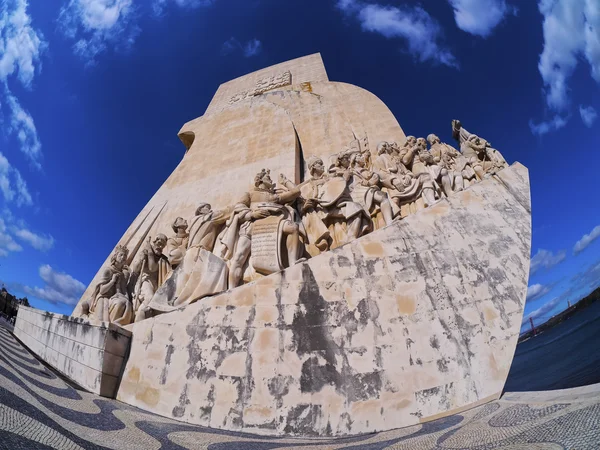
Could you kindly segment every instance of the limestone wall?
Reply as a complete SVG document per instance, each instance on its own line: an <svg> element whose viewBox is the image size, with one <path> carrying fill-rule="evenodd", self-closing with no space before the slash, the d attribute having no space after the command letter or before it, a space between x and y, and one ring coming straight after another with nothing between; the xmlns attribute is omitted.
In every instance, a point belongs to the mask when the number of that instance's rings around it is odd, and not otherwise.
<svg viewBox="0 0 600 450"><path fill-rule="evenodd" d="M531 229L528 170L517 163L498 174L409 217L305 263L189 306L185 309L134 324L131 353L117 396L119 400L168 417L211 427L273 435L340 436L403 427L450 414L499 397L506 380L518 338L527 289L530 255Z"/></svg>
<svg viewBox="0 0 600 450"><path fill-rule="evenodd" d="M20 306L13 334L41 359L84 388L102 396L114 398L129 348L131 333L113 324L103 324L96 326L85 323L81 320L32 308Z"/></svg>

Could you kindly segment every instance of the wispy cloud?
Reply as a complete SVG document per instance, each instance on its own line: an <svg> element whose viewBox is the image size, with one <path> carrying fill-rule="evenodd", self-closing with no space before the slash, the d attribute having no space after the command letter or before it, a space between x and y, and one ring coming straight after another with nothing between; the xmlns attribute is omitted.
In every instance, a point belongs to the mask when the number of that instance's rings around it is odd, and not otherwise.
<svg viewBox="0 0 600 450"><path fill-rule="evenodd" d="M53 248L55 241L51 235L37 233L30 230L25 221L16 218L8 208L4 208L1 213L3 218L0 224L0 230L4 237L3 243L13 242L12 249L6 247L0 244L0 248L12 251L19 251L23 248L16 243L17 239L28 244L36 250L45 252ZM8 241L7 235L11 239ZM17 250L15 244L19 247Z"/></svg>
<svg viewBox="0 0 600 450"><path fill-rule="evenodd" d="M498 26L507 15L518 13L516 7L507 4L505 0L448 0L454 10L455 20L458 28L468 33L486 38L491 34L494 29Z"/></svg>
<svg viewBox="0 0 600 450"><path fill-rule="evenodd" d="M580 115L584 124L590 129L597 118L597 113L595 109L591 106L584 107L583 105L580 105L579 108Z"/></svg>
<svg viewBox="0 0 600 450"><path fill-rule="evenodd" d="M30 87L35 74L41 68L40 57L47 45L41 32L32 28L30 16L27 14L28 0L15 0L13 1L3 1L0 7L0 80L6 81L9 76L16 75L23 86Z"/></svg>
<svg viewBox="0 0 600 450"><path fill-rule="evenodd" d="M527 290L527 294L526 301L533 301L538 299L542 297L547 294L551 290L549 286L538 284L534 284L529 286Z"/></svg>
<svg viewBox="0 0 600 450"><path fill-rule="evenodd" d="M14 76L23 87L30 89L35 74L41 70L41 55L48 46L41 32L33 28L31 18L27 12L28 4L27 0L14 0L12 1L4 1L0 6L0 83L4 93L3 105L7 107L3 112L7 119L5 132L9 135L15 135L20 144L20 149L29 159L35 168L40 169L41 165L40 161L42 156L40 140L32 117L21 105L17 98L13 95L8 85L8 79Z"/></svg>
<svg viewBox="0 0 600 450"><path fill-rule="evenodd" d="M168 3L173 3L178 7L189 8L195 8L205 6L209 6L215 3L216 0L153 0L152 7L153 11L156 16L162 16L165 12Z"/></svg>
<svg viewBox="0 0 600 450"><path fill-rule="evenodd" d="M576 275L571 278L571 285L575 288L581 288L589 290L594 289L600 285L600 259L587 267L583 270L579 271Z"/></svg>
<svg viewBox="0 0 600 450"><path fill-rule="evenodd" d="M247 58L258 55L262 50L262 45L261 41L255 38L250 40L245 43L242 43L232 36L231 38L224 42L222 46L222 52L225 54L229 54L234 52L240 50L245 57Z"/></svg>
<svg viewBox="0 0 600 450"><path fill-rule="evenodd" d="M442 45L443 33L441 26L429 13L419 6L391 6L374 3L368 3L357 0L337 0L336 7L350 17L357 19L363 31L367 31L377 33L389 39L398 38L405 41L408 52L420 62L430 61L451 67L458 68L458 63L453 53Z"/></svg>
<svg viewBox="0 0 600 450"><path fill-rule="evenodd" d="M251 57L259 54L262 50L262 45L261 41L255 38L249 41L244 45L243 52L245 57Z"/></svg>
<svg viewBox="0 0 600 450"><path fill-rule="evenodd" d="M37 234L25 228L18 228L13 231L14 235L24 241L29 243L34 249L45 252L51 249L54 245L54 238L50 235L43 235Z"/></svg>
<svg viewBox="0 0 600 450"><path fill-rule="evenodd" d="M18 206L27 205L31 205L33 202L26 183L18 170L11 165L6 157L0 152L0 192L7 203L13 202Z"/></svg>
<svg viewBox="0 0 600 450"><path fill-rule="evenodd" d="M581 239L577 241L573 248L573 253L578 254L584 250L593 242L600 236L600 225L596 225L589 234L584 234Z"/></svg>
<svg viewBox="0 0 600 450"><path fill-rule="evenodd" d="M546 104L550 112L555 115L564 113L570 105L569 92L569 79L575 70L580 61L587 61L590 67L591 76L600 83L600 15L600 4L595 0L539 0L538 7L544 18L543 25L544 47L540 57L538 68L544 83ZM537 128L538 131L550 132L561 127L552 126L556 121L550 121L550 126ZM532 127L532 132L537 129Z"/></svg>
<svg viewBox="0 0 600 450"><path fill-rule="evenodd" d="M141 31L135 22L135 9L132 0L70 0L61 8L58 20L60 29L64 35L74 41L73 47L74 53L83 59L89 65L95 65L97 56L111 47L118 51L130 49Z"/></svg>
<svg viewBox="0 0 600 450"><path fill-rule="evenodd" d="M552 131L556 131L564 127L567 123L570 117L568 116L562 117L556 114L552 119L538 123L537 124L532 120L529 121L529 126L532 134L540 136L544 135Z"/></svg>
<svg viewBox="0 0 600 450"><path fill-rule="evenodd" d="M17 252L22 251L22 247L18 244L8 232L7 227L3 219L0 217L0 257L5 257L11 252Z"/></svg>
<svg viewBox="0 0 600 450"><path fill-rule="evenodd" d="M545 322L549 317L551 312L556 308L556 306L565 301L565 297L561 295L552 299L539 308L524 316L523 321L521 326L526 325L530 318L535 319L533 320L539 319Z"/></svg>
<svg viewBox="0 0 600 450"><path fill-rule="evenodd" d="M566 257L566 251L562 250L556 253L548 250L542 249L538 249L537 253L531 258L530 273L532 275L542 268L549 269L555 266L563 261Z"/></svg>
<svg viewBox="0 0 600 450"><path fill-rule="evenodd" d="M21 105L17 98L6 88L5 93L6 102L10 110L10 120L7 131L11 135L15 135L20 143L20 149L27 157L33 167L39 170L41 169L42 147L33 118Z"/></svg>
<svg viewBox="0 0 600 450"><path fill-rule="evenodd" d="M19 286L21 291L30 296L56 304L61 303L69 305L75 305L85 290L85 285L67 273L56 271L51 266L46 264L39 267L39 276L46 284L42 287Z"/></svg>

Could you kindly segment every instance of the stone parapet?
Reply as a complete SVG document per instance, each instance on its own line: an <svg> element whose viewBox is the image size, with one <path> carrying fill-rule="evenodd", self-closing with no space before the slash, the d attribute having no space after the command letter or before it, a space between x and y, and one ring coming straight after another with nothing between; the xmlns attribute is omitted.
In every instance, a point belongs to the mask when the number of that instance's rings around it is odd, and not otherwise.
<svg viewBox="0 0 600 450"><path fill-rule="evenodd" d="M115 397L123 367L128 355L131 333L113 324L101 323L92 325L84 320L27 307L20 306L14 330L15 336L42 360L85 389L105 397Z"/></svg>

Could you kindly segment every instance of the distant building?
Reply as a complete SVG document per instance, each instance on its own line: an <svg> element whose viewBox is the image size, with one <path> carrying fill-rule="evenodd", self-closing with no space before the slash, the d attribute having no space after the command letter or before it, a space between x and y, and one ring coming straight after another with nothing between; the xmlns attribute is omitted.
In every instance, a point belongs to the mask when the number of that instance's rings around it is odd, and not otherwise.
<svg viewBox="0 0 600 450"><path fill-rule="evenodd" d="M0 314L4 315L9 319L16 316L20 305L30 306L27 298L18 298L8 292L4 286L0 290Z"/></svg>

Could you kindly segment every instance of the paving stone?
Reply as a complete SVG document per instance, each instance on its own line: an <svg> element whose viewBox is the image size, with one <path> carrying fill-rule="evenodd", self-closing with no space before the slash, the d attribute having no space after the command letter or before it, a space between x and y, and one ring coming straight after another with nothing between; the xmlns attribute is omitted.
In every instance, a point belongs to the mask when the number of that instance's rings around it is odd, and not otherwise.
<svg viewBox="0 0 600 450"><path fill-rule="evenodd" d="M565 390L531 393L507 393L501 399L458 414L407 428L349 438L304 440L296 439L268 438L245 433L227 432L170 420L94 394L76 390L39 362L17 341L8 329L0 324L0 449L14 450L27 449L180 449L243 450L300 449L308 450L341 449L347 450L420 449L462 449L481 450L502 449L506 450L527 449L551 450L556 449L600 449L600 384Z"/></svg>

